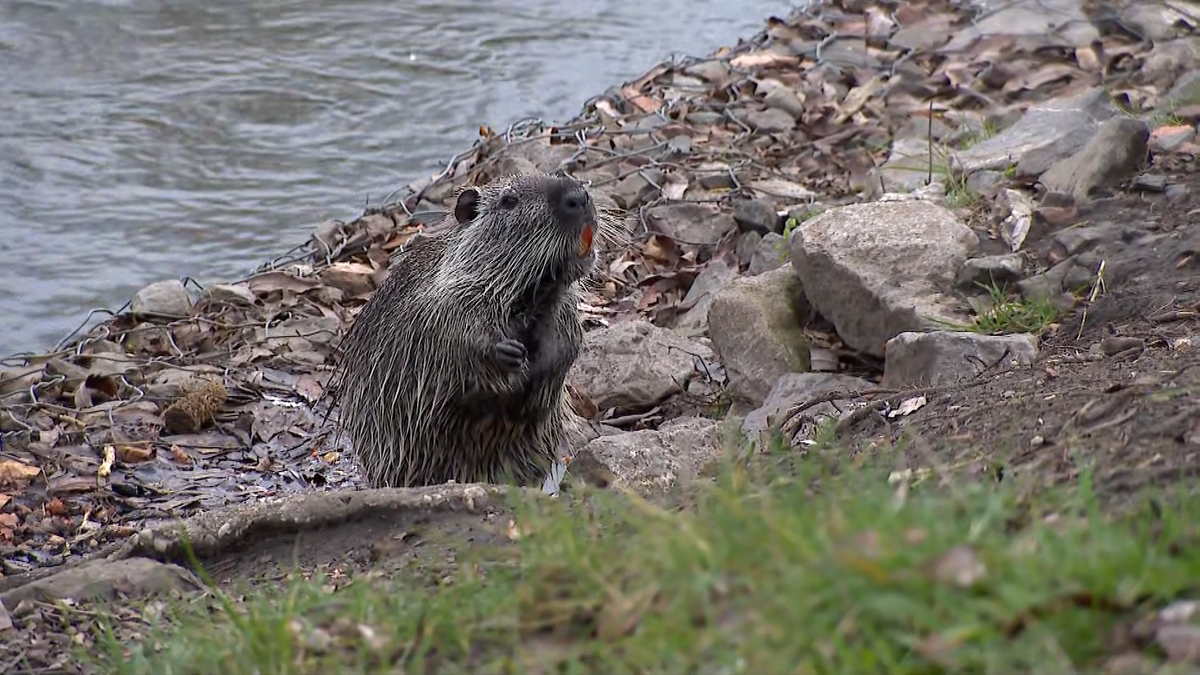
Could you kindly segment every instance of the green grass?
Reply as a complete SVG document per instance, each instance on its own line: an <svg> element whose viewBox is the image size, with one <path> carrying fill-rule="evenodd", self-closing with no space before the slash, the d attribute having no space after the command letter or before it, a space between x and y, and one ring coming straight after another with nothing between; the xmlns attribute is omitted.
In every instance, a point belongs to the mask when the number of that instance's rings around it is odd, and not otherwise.
<svg viewBox="0 0 1200 675"><path fill-rule="evenodd" d="M1023 298L1010 294L1004 286L997 284L978 284L988 292L988 308L974 317L973 323L961 324L931 317L930 320L946 326L951 329L993 335L1016 333L1031 333L1038 336L1044 332L1062 316L1062 312L1050 299L1032 298Z"/></svg>
<svg viewBox="0 0 1200 675"><path fill-rule="evenodd" d="M453 582L431 586L399 580L358 580L331 591L321 580L294 580L247 597L232 594L210 608L200 603L170 605L143 635L101 641L100 671L126 674L425 673L943 673L1093 672L1109 654L1111 629L1186 594L1200 578L1200 547L1195 545L1199 499L1183 496L1160 512L1135 506L1119 516L1104 516L1084 476L1075 487L1031 497L1009 481L938 484L937 472L915 484L891 484L889 458L851 460L823 448L801 455L777 450L723 466L715 482L669 509L614 493L580 492L558 501L533 500L519 504L516 525L523 534L506 554L493 553L474 565L465 550ZM949 553L961 559L937 573L939 557Z"/></svg>

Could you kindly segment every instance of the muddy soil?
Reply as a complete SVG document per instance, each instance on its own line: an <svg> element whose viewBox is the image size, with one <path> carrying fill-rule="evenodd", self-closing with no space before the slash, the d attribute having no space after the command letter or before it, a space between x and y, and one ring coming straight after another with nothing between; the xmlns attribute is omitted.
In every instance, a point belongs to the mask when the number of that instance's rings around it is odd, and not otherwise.
<svg viewBox="0 0 1200 675"><path fill-rule="evenodd" d="M963 385L889 395L890 405L923 394L928 403L911 415L892 418L884 414L866 414L841 437L854 450L898 447L897 470L963 472L996 478L1027 477L1034 489L1075 479L1089 465L1102 498L1113 503L1145 487L1166 488L1200 472L1200 198L1200 174L1188 169L1171 177L1180 190L1171 197L1130 192L1092 202L1080 209L1079 222L1097 226L1126 228L1125 244L1104 258L1106 287L1091 304L1086 303L1064 319L1044 341L1038 363L1030 369L988 373Z"/></svg>

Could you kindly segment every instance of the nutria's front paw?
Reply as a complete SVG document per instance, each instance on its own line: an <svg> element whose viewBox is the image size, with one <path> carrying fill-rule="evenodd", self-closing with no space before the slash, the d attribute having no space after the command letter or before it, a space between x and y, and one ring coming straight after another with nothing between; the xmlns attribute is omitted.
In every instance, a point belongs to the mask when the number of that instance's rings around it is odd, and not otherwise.
<svg viewBox="0 0 1200 675"><path fill-rule="evenodd" d="M500 366L509 371L515 372L520 370L525 366L527 357L527 349L520 341L509 339L505 339L496 343L493 347L493 354Z"/></svg>

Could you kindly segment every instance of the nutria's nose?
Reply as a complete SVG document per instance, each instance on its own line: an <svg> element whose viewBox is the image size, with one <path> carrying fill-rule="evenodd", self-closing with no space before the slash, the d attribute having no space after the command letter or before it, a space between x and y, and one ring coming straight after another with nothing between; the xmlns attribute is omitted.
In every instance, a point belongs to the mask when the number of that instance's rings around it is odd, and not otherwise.
<svg viewBox="0 0 1200 675"><path fill-rule="evenodd" d="M587 217L591 203L590 197L586 189L575 180L562 180L552 192L551 204L562 220L570 222L580 222Z"/></svg>

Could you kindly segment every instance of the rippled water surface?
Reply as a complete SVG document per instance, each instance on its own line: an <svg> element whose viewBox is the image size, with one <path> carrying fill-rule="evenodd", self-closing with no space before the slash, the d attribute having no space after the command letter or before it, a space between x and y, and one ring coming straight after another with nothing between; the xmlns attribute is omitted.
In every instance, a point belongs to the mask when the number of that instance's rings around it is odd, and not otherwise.
<svg viewBox="0 0 1200 675"><path fill-rule="evenodd" d="M118 308L144 283L187 275L205 283L241 276L300 241L321 219L354 217L364 204L428 173L473 142L480 124L502 127L525 115L562 121L576 114L586 99L639 74L671 53L700 55L758 31L768 15L785 16L793 2L761 0L576 0L474 0L3 0L0 4L0 354L51 347L94 307Z"/></svg>

